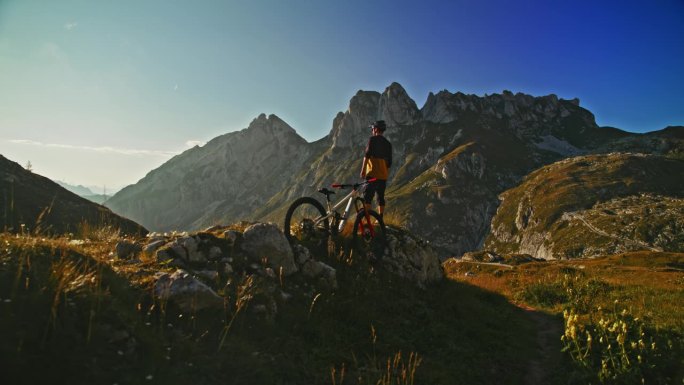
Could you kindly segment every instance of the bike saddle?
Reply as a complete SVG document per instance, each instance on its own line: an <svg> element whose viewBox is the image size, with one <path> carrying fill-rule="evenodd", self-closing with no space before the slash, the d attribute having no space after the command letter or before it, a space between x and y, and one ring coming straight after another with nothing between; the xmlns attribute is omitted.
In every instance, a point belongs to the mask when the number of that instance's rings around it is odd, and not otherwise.
<svg viewBox="0 0 684 385"><path fill-rule="evenodd" d="M325 197L328 197L333 194L335 194L335 192L327 189L328 188L322 188L317 191L323 194L327 196Z"/></svg>

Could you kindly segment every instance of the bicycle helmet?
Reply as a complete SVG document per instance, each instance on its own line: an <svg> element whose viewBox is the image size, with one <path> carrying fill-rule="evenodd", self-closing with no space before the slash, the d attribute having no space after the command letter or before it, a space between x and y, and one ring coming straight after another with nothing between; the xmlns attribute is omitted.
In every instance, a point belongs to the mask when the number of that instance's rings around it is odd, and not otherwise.
<svg viewBox="0 0 684 385"><path fill-rule="evenodd" d="M376 128L383 132L386 130L386 124L384 120L376 120L370 127L372 128Z"/></svg>

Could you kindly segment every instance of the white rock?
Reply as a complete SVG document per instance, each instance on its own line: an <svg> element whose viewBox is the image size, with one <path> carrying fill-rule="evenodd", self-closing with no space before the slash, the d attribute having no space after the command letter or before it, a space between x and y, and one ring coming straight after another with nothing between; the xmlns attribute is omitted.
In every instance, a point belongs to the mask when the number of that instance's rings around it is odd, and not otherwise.
<svg viewBox="0 0 684 385"><path fill-rule="evenodd" d="M209 287L192 276L186 271L180 269L172 274L164 273L157 274L157 281L155 282L153 291L156 298L174 303L183 311L194 311L212 307L219 308L223 306L223 299L219 296Z"/></svg>
<svg viewBox="0 0 684 385"><path fill-rule="evenodd" d="M282 269L283 275L287 276L297 271L297 267L294 261L294 256L288 241L275 224L269 223L257 223L247 228L243 235L243 240L241 247L253 262L259 263L265 258L268 266L276 270Z"/></svg>

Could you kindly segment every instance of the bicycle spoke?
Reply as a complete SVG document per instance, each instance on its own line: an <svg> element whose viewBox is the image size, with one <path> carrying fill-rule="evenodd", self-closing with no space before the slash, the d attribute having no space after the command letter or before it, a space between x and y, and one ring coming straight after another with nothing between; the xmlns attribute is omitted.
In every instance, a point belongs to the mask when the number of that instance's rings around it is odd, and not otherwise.
<svg viewBox="0 0 684 385"><path fill-rule="evenodd" d="M300 239L313 237L321 234L327 234L328 230L328 224L326 220L321 220L326 215L321 204L313 198L299 198L289 209L286 218L284 228L287 237L291 239L294 238Z"/></svg>

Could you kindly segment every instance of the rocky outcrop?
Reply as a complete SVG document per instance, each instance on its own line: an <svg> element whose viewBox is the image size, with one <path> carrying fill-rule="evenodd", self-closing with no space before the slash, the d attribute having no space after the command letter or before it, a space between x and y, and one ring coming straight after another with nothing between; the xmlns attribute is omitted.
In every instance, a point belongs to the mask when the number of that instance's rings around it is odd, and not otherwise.
<svg viewBox="0 0 684 385"><path fill-rule="evenodd" d="M440 159L434 167L435 171L441 174L442 178L448 181L454 181L463 180L464 176L473 177L481 180L485 176L486 163L486 159L482 151L478 146L471 142L463 146L459 147L446 156Z"/></svg>
<svg viewBox="0 0 684 385"><path fill-rule="evenodd" d="M196 312L209 309L222 309L233 305L227 302L242 296L250 313L271 320L293 296L292 290L308 297L310 302L316 293L339 290L337 269L323 261L308 248L296 243L291 246L274 224L256 223L251 225L242 224L238 227L214 227L198 233L178 233L164 234L154 233L145 239L136 241L121 240L115 250L126 250L126 258L130 260L122 263L137 263L153 256L160 267L176 266L174 271L160 271L154 275L152 293L157 300L173 304L180 312ZM424 288L443 279L443 273L439 259L427 242L402 230L389 228L386 255L378 261L376 267L389 272L419 287ZM360 266L345 266L345 269L357 270Z"/></svg>
<svg viewBox="0 0 684 385"><path fill-rule="evenodd" d="M423 288L433 283L441 281L444 276L440 261L437 255L427 243L419 238L402 231L398 231L390 229L388 232L388 253L380 262L381 266L393 273Z"/></svg>
<svg viewBox="0 0 684 385"><path fill-rule="evenodd" d="M338 289L336 270L327 264L314 259L308 249L302 246L292 248L280 230L274 224L258 223L249 225L242 223L230 227L216 226L197 233L153 233L143 240L120 240L111 255L121 251L127 260L112 259L128 265L144 261L148 268L140 271L140 275L149 274L149 266L156 266L163 269L150 278L154 282L152 293L157 300L173 304L180 312L195 312L207 309L219 309L230 308L238 298L251 314L271 320L279 310L293 295L285 290L306 290L305 296L313 295L314 291ZM176 270L167 271L171 267Z"/></svg>

